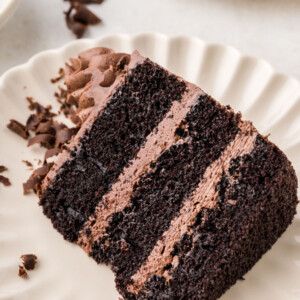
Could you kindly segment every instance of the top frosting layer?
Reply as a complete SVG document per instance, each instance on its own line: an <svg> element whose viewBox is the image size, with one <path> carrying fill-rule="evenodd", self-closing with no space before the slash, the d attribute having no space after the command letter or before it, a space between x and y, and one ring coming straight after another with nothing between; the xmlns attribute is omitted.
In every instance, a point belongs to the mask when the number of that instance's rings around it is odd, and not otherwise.
<svg viewBox="0 0 300 300"><path fill-rule="evenodd" d="M119 76L123 73L130 61L130 55L123 53L117 53L110 49L101 47L97 47L80 53L77 58L71 58L70 60L71 64L66 64L65 71L65 81L68 93L67 103L77 105L79 117L84 121L90 108L95 105L103 99L106 92L116 81Z"/></svg>

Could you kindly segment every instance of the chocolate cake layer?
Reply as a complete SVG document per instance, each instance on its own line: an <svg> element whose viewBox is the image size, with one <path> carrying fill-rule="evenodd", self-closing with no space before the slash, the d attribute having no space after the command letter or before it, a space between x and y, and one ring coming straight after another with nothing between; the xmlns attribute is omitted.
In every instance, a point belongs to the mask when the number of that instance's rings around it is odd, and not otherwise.
<svg viewBox="0 0 300 300"><path fill-rule="evenodd" d="M178 265L178 256L173 256L174 247L186 233L190 235L193 233L191 228L194 224L198 215L204 208L208 209L212 209L216 207L219 194L216 188L223 175L229 172L230 162L234 159L250 152L254 147L257 134L251 123L247 123L241 122L240 127L241 131L236 135L234 140L227 146L220 157L216 160L206 169L202 179L193 193L190 198L184 200L183 205L178 216L173 219L168 229L163 234L162 239L158 241L145 262L141 267L132 277L133 284L126 288L130 291L137 294L143 289L148 278L154 275L164 276L168 280L170 280L169 271L164 268L168 265L168 269Z"/></svg>
<svg viewBox="0 0 300 300"><path fill-rule="evenodd" d="M172 146L183 143L185 140L178 137L175 133L177 128L185 118L192 106L196 104L200 94L204 94L201 90L188 82L187 87L187 92L183 94L181 101L174 101L169 111L164 119L151 133L146 139L146 141L138 153L135 159L132 160L120 175L117 181L112 185L111 189L107 194L103 196L96 209L94 215L90 217L88 222L83 227L80 233L78 241L80 245L88 254L92 252L92 247L94 243L100 240L104 235L109 224L109 221L115 213L123 211L130 203L130 199L134 186L142 175L143 175L164 151Z"/></svg>
<svg viewBox="0 0 300 300"><path fill-rule="evenodd" d="M54 226L67 240L76 241L78 233L82 226L93 213L96 206L101 200L102 196L108 192L111 186L117 179L130 160L135 157L146 138L164 117L172 105L172 101L180 101L186 87L185 83L170 75L159 66L152 64L148 61L144 61L129 72L116 88L103 109L99 112L94 121L79 140L78 144L70 151L70 159L63 164L47 187L42 193L40 202L46 215L51 219Z"/></svg>
<svg viewBox="0 0 300 300"><path fill-rule="evenodd" d="M145 285L138 295L129 293L122 278L118 283L124 294L126 299L198 299L213 300L219 298L224 292L247 272L276 241L286 229L291 222L296 211L297 199L297 181L294 170L282 152L274 145L259 135L255 140L254 149L249 153L231 159L229 167L222 175L215 189L218 196L214 206L209 205L202 208L198 214L194 224L188 226L188 232L182 234L181 238L171 253L172 263L164 265L164 274L157 273L148 277ZM138 272L133 278L135 283ZM145 283L145 278L141 281ZM132 292L134 288L129 288Z"/></svg>
<svg viewBox="0 0 300 300"><path fill-rule="evenodd" d="M200 95L196 103L191 109L186 118L175 130L175 135L185 139L183 143L174 145L162 153L147 172L141 176L139 180L134 186L129 205L124 210L113 215L109 223L105 236L93 245L92 257L98 262L111 263L115 272L129 279L136 272L151 252L157 241L168 228L173 218L179 213L183 200L191 195L198 184L208 166L219 158L225 148L234 138L238 131L239 115L235 115L233 111L221 106L207 95Z"/></svg>

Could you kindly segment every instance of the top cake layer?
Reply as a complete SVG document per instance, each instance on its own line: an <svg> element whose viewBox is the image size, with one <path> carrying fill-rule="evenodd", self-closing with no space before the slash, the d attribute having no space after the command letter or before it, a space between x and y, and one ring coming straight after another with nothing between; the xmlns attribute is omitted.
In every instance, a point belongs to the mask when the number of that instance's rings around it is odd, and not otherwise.
<svg viewBox="0 0 300 300"><path fill-rule="evenodd" d="M68 240L75 241L98 262L109 263L117 276L116 280L118 289L126 299L215 299L251 268L256 261L270 248L292 220L297 202L297 181L294 170L284 154L273 144L258 133L250 121L245 121L229 107L221 105L194 85L183 80L135 52L129 55L102 48L97 48L82 53L66 67L66 82L68 89L68 101L76 105L81 119L81 128L66 150L62 153L44 181L40 195L40 201L45 213L52 221L54 226Z"/></svg>

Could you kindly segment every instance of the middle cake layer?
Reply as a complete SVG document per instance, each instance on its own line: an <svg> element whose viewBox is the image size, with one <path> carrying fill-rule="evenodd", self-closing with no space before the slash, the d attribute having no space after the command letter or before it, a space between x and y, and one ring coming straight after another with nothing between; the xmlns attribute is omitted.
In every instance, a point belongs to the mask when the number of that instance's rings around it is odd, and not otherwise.
<svg viewBox="0 0 300 300"><path fill-rule="evenodd" d="M112 264L117 274L124 273L124 277L130 278L147 259L157 242L168 228L175 216L179 214L184 199L189 198L202 180L207 168L220 157L225 149L232 141L240 130L239 126L240 116L234 114L232 110L222 106L205 94L201 93L196 99L192 99L193 104L189 105L185 116L177 127L167 129L173 133L173 144L166 143L165 148L137 177L123 178L122 184L116 185L115 190L120 189L119 193L113 193L110 197L110 201L114 201L118 204L123 201L123 197L118 197L129 181L132 188L127 190L125 195L127 199L126 205L119 205L110 206L109 202L103 202L97 207L95 215L86 225L81 233L80 243L91 256L98 262L103 262ZM130 162L129 167L135 165L140 156L139 153L136 159ZM157 145L166 141L157 140ZM160 126L156 129L159 133ZM120 175L126 174L126 170Z"/></svg>

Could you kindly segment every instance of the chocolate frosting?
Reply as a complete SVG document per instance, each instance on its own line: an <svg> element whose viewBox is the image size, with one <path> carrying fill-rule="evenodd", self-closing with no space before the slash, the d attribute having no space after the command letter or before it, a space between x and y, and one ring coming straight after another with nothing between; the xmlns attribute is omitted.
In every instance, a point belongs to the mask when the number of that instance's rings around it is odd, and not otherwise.
<svg viewBox="0 0 300 300"><path fill-rule="evenodd" d="M105 93L106 89L113 85L119 75L123 73L130 60L130 55L122 53L116 53L111 49L101 47L97 47L80 53L77 58L70 58L71 65L66 63L65 72L65 81L67 88L68 96L66 101L70 104L74 104L78 108L77 113L83 123L86 120L90 112L90 108L98 104L97 102L103 101L103 94Z"/></svg>
<svg viewBox="0 0 300 300"><path fill-rule="evenodd" d="M79 118L79 130L73 138L68 146L68 150L64 150L57 159L53 167L49 172L43 181L42 186L42 191L45 190L52 181L62 165L70 158L69 150L80 151L80 139L91 126L105 106L114 91L122 81L124 77L130 70L135 68L138 64L142 64L146 58L142 57L136 50L131 55L122 53L116 53L112 50L107 48L97 47L80 53L77 58L70 58L70 64L66 64L65 69L65 83L67 87L67 99L68 103L73 104L77 107L76 114Z"/></svg>

